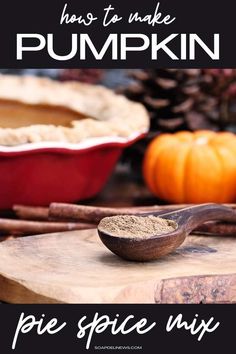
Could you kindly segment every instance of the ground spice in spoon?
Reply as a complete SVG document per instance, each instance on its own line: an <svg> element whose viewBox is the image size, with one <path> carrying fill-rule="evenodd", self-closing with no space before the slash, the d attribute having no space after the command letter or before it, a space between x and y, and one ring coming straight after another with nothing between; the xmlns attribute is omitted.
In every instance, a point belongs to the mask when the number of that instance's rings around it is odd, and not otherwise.
<svg viewBox="0 0 236 354"><path fill-rule="evenodd" d="M122 215L116 215L118 216L107 217L103 218L99 223L98 228L100 231L110 235L120 237L135 238L139 238L143 239L151 237L151 236L164 234L172 232L176 230L177 226L176 222L158 217L154 216L150 216L142 217L144 216Z"/></svg>

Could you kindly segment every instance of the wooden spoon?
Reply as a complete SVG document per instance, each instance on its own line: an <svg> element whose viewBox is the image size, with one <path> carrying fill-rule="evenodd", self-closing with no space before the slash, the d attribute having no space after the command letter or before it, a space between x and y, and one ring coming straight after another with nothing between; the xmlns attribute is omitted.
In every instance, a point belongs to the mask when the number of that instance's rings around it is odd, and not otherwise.
<svg viewBox="0 0 236 354"><path fill-rule="evenodd" d="M173 232L159 235L154 235L144 239L142 238L136 238L113 236L100 230L98 224L98 233L101 240L107 248L117 255L127 260L140 261L148 261L158 259L158 258L168 254L174 250L182 244L191 231L204 222L214 220L219 220L232 222L236 222L236 211L219 204L202 204L166 213L156 212L146 212L141 215L141 217L145 217L151 215L175 221L178 227Z"/></svg>

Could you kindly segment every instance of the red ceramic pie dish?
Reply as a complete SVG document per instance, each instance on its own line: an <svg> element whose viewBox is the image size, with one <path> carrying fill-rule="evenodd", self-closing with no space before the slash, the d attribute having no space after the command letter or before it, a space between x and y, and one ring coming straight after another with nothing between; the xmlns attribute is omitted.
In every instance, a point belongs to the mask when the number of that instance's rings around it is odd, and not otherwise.
<svg viewBox="0 0 236 354"><path fill-rule="evenodd" d="M12 147L0 146L0 208L5 209L10 208L15 204L46 206L53 202L74 202L95 196L104 186L124 148L133 143L145 135L143 131L126 138L112 137L93 138L78 144L60 143L34 143Z"/></svg>
<svg viewBox="0 0 236 354"><path fill-rule="evenodd" d="M123 149L145 134L149 126L149 119L147 111L141 104L131 101L102 86L84 84L77 82L68 82L62 83L45 78L27 77L0 75L0 209L7 209L17 204L45 206L53 202L74 202L93 197L101 190L111 173Z"/></svg>

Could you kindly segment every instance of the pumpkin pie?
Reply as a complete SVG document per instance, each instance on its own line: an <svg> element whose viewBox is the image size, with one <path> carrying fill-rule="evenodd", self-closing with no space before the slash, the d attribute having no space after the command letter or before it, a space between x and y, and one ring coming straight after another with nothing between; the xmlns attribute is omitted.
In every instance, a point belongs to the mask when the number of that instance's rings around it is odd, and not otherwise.
<svg viewBox="0 0 236 354"><path fill-rule="evenodd" d="M22 144L48 141L57 142L79 143L85 139L96 137L122 137L127 138L136 132L139 133L146 132L149 127L149 120L148 115L145 109L141 104L130 101L123 96L116 94L112 91L104 87L74 82L65 82L63 83L46 78L13 76L7 75L0 75L0 145L13 146Z"/></svg>

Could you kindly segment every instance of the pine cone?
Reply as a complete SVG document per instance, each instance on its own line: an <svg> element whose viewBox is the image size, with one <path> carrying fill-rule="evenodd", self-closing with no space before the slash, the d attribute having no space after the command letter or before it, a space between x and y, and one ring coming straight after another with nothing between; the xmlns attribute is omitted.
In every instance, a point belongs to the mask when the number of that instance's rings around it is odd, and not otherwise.
<svg viewBox="0 0 236 354"><path fill-rule="evenodd" d="M63 69L60 74L59 79L62 81L78 81L91 84L95 84L101 81L103 74L103 70L101 69Z"/></svg>
<svg viewBox="0 0 236 354"><path fill-rule="evenodd" d="M127 87L121 88L117 91L126 95L129 99L143 103L149 112L151 125L149 133L147 137L126 150L124 154L124 160L130 162L135 172L141 175L140 169L143 155L148 143L153 137L162 132L173 132L181 130L196 130L201 129L222 130L226 129L229 124L236 123L236 69L145 69L131 72L131 76L135 81Z"/></svg>

